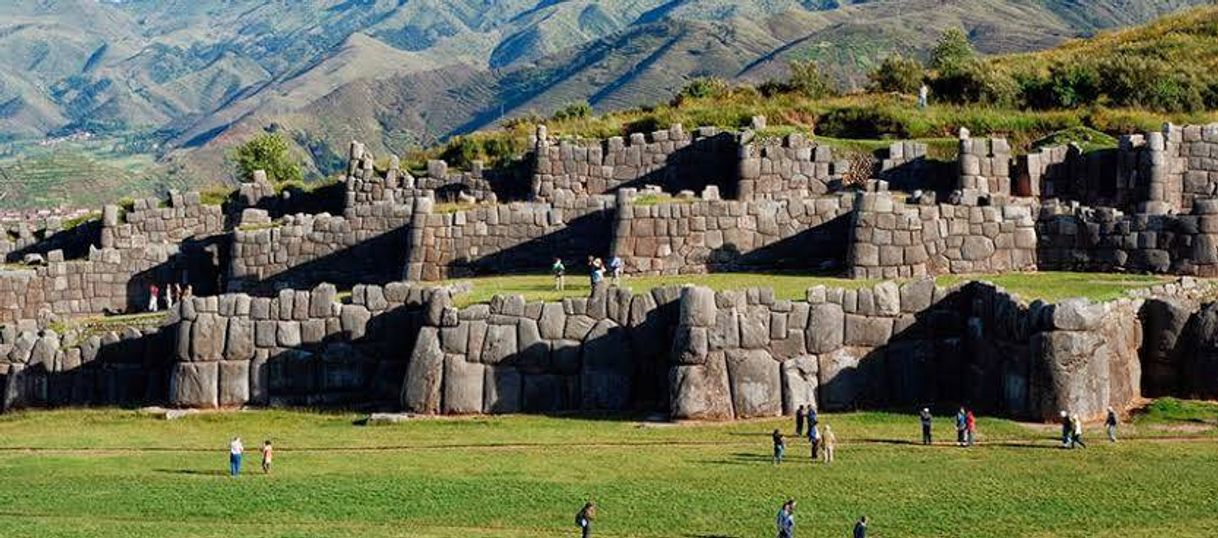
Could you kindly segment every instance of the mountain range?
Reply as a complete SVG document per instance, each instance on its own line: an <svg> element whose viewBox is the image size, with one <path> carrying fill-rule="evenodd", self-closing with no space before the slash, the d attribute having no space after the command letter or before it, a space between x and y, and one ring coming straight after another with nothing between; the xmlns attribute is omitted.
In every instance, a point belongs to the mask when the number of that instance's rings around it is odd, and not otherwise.
<svg viewBox="0 0 1218 538"><path fill-rule="evenodd" d="M206 181L222 176L224 150L254 133L270 128L286 129L311 158L313 171L327 173L336 151L354 137L367 142L375 152L400 152L494 124L504 118L531 112L545 114L568 103L587 100L599 112L667 100L694 76L713 76L749 82L781 77L789 59L815 59L846 87L861 85L868 70L893 51L922 58L945 27L962 26L979 52L998 53L1038 50L1104 29L1143 22L1206 0L235 0L9 0L0 5L0 140L34 139L76 132L137 134L154 141L159 162Z"/></svg>

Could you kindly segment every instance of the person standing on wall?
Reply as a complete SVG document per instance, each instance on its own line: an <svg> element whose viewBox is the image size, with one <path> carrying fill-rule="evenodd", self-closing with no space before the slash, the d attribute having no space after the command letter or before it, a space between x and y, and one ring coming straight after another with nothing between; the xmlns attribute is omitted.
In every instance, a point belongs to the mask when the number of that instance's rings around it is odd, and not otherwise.
<svg viewBox="0 0 1218 538"><path fill-rule="evenodd" d="M149 295L148 312L157 312L159 308L159 287L154 283L149 285Z"/></svg>
<svg viewBox="0 0 1218 538"><path fill-rule="evenodd" d="M1110 442L1115 443L1117 442L1117 434L1118 418L1113 407L1108 407L1105 423L1107 434Z"/></svg>
<svg viewBox="0 0 1218 538"><path fill-rule="evenodd" d="M624 263L621 257L615 255L610 261L609 266L611 276L613 285L617 286L620 285L620 281L624 270Z"/></svg>
<svg viewBox="0 0 1218 538"><path fill-rule="evenodd" d="M793 538L794 526L794 518L793 513L795 502L793 499L788 499L782 506L776 517L777 538Z"/></svg>
<svg viewBox="0 0 1218 538"><path fill-rule="evenodd" d="M779 429L774 429L772 434L773 450L773 464L777 465L782 463L785 453L785 440Z"/></svg>
<svg viewBox="0 0 1218 538"><path fill-rule="evenodd" d="M932 445L932 424L933 418L928 408L923 408L919 416L921 425L922 435L922 445Z"/></svg>
<svg viewBox="0 0 1218 538"><path fill-rule="evenodd" d="M803 434L803 430L805 418L805 405L800 405L797 409L795 415L795 422L796 426L795 431L795 435L800 438Z"/></svg>
<svg viewBox="0 0 1218 538"><path fill-rule="evenodd" d="M565 266L560 258L556 257L551 269L555 282L555 291L563 291L565 288Z"/></svg>
<svg viewBox="0 0 1218 538"><path fill-rule="evenodd" d="M955 419L958 445L962 447L966 445L966 437L967 415L964 407L961 407L956 415Z"/></svg>
<svg viewBox="0 0 1218 538"><path fill-rule="evenodd" d="M165 292L165 301L167 310L172 310L174 306L175 297L174 292L173 283L167 283L164 288Z"/></svg>
<svg viewBox="0 0 1218 538"><path fill-rule="evenodd" d="M591 536L592 524L596 516L596 507L594 501L588 501L579 511L576 516L576 524L581 530L581 538L587 538Z"/></svg>
<svg viewBox="0 0 1218 538"><path fill-rule="evenodd" d="M235 477L239 475L241 467L244 448L240 437L234 437L230 443L229 447L230 455L229 464L230 462L230 476Z"/></svg>

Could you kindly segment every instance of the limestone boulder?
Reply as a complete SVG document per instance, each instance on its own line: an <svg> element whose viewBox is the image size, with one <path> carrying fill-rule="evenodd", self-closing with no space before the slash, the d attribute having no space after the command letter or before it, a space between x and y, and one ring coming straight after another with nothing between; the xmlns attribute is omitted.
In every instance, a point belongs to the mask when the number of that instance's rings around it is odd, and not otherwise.
<svg viewBox="0 0 1218 538"><path fill-rule="evenodd" d="M781 365L781 377L783 401L783 413L788 415L793 414L801 406L817 406L817 390L819 379L819 359L812 355L803 355L786 360Z"/></svg>
<svg viewBox="0 0 1218 538"><path fill-rule="evenodd" d="M808 325L805 338L809 353L820 354L825 353L838 349L843 345L845 330L845 315L841 306L834 303L813 304L810 308Z"/></svg>
<svg viewBox="0 0 1218 538"><path fill-rule="evenodd" d="M506 366L487 366L485 370L483 402L483 408L485 413L504 414L517 413L521 411L522 383L521 374L514 368Z"/></svg>
<svg viewBox="0 0 1218 538"><path fill-rule="evenodd" d="M728 374L725 354L721 352L712 352L704 365L679 365L671 368L669 380L670 412L673 419L706 420L731 420L734 416L731 389Z"/></svg>
<svg viewBox="0 0 1218 538"><path fill-rule="evenodd" d="M219 370L218 401L220 406L227 407L237 407L246 404L250 399L250 360L226 360L219 362Z"/></svg>
<svg viewBox="0 0 1218 538"><path fill-rule="evenodd" d="M1143 389L1147 396L1154 397L1175 394L1183 388L1184 382L1183 374L1184 348L1188 346L1181 339L1192 313L1192 305L1174 300L1153 298L1145 301L1140 312L1144 331L1141 349L1141 360L1144 370L1144 382Z"/></svg>
<svg viewBox="0 0 1218 538"><path fill-rule="evenodd" d="M518 352L517 333L517 325L505 325L491 324L487 328L480 361L486 364L498 364L516 356Z"/></svg>
<svg viewBox="0 0 1218 538"><path fill-rule="evenodd" d="M444 363L444 379L443 412L447 414L477 414L482 412L485 376L486 366L480 363L469 362L459 355L446 355Z"/></svg>
<svg viewBox="0 0 1218 538"><path fill-rule="evenodd" d="M224 354L224 360L229 361L247 361L253 359L255 350L254 333L254 322L247 317L229 317Z"/></svg>
<svg viewBox="0 0 1218 538"><path fill-rule="evenodd" d="M678 323L680 325L695 327L709 327L715 323L716 305L714 291L707 287L693 286L687 286L681 289L681 299Z"/></svg>
<svg viewBox="0 0 1218 538"><path fill-rule="evenodd" d="M781 366L766 350L756 349L754 350L730 350L725 353L732 393L733 406L736 418L750 418L782 415L782 401Z"/></svg>
<svg viewBox="0 0 1218 538"><path fill-rule="evenodd" d="M423 327L419 332L407 369L406 378L402 388L401 399L403 408L410 412L429 414L437 414L440 410L442 388L441 384L444 368L444 355L440 346L438 329L434 327Z"/></svg>
<svg viewBox="0 0 1218 538"><path fill-rule="evenodd" d="M173 365L170 380L169 400L171 405L175 407L196 408L216 408L219 404L219 366L217 362L180 362Z"/></svg>
<svg viewBox="0 0 1218 538"><path fill-rule="evenodd" d="M581 402L582 409L605 410L623 410L629 407L631 400L633 366L630 345L623 329L608 319L601 319L589 333L583 343L583 356L580 380Z"/></svg>

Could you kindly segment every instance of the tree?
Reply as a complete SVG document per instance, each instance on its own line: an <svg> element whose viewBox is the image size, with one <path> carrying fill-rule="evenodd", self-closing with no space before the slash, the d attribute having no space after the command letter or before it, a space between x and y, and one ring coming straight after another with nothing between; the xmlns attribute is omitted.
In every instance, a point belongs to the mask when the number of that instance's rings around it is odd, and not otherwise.
<svg viewBox="0 0 1218 538"><path fill-rule="evenodd" d="M791 75L788 84L792 90L810 98L817 99L832 95L834 91L833 83L820 69L818 64L814 61L796 61L791 62L789 66Z"/></svg>
<svg viewBox="0 0 1218 538"><path fill-rule="evenodd" d="M590 104L586 101L571 102L561 109L555 112L554 119L558 121L587 118L592 115L593 110Z"/></svg>
<svg viewBox="0 0 1218 538"><path fill-rule="evenodd" d="M235 148L229 156L229 160L235 164L240 181L251 181L256 170L264 170L270 180L278 183L303 180L303 174L299 163L291 155L288 141L278 133L264 133L253 138Z"/></svg>
<svg viewBox="0 0 1218 538"><path fill-rule="evenodd" d="M940 36L936 45L932 51L930 59L930 68L943 73L953 73L966 67L975 58L975 52L963 30L957 27L952 27L944 31Z"/></svg>
<svg viewBox="0 0 1218 538"><path fill-rule="evenodd" d="M898 54L885 58L879 67L868 76L872 89L883 92L894 92L906 94L912 94L918 91L924 79L924 72L920 63L915 60L903 57Z"/></svg>

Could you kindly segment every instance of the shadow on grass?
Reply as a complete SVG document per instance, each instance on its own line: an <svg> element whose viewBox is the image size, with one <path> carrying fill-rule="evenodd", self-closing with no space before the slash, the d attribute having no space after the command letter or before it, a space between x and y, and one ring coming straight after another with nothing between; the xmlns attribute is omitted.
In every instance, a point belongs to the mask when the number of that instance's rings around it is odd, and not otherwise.
<svg viewBox="0 0 1218 538"><path fill-rule="evenodd" d="M154 469L154 472L168 474L203 476L221 476L225 477L229 476L229 471L219 469L211 470L185 469Z"/></svg>

